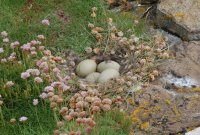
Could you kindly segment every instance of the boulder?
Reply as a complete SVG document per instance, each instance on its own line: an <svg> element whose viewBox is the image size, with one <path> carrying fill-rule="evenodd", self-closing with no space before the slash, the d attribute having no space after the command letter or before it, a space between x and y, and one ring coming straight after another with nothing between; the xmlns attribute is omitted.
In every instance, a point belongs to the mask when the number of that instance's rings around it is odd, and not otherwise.
<svg viewBox="0 0 200 135"><path fill-rule="evenodd" d="M99 72L102 72L107 69L111 69L109 68L114 69L118 71L119 71L120 67L120 66L117 62L113 61L105 61L101 62L97 67L97 71Z"/></svg>
<svg viewBox="0 0 200 135"><path fill-rule="evenodd" d="M90 73L86 78L86 81L89 83L96 83L97 82L100 75L100 73L96 72L92 72L94 73Z"/></svg>
<svg viewBox="0 0 200 135"><path fill-rule="evenodd" d="M94 60L93 60L88 59L84 60L78 64L77 69L76 67L76 72L78 76L83 77L87 76L87 75L96 71L97 64L96 63Z"/></svg>
<svg viewBox="0 0 200 135"><path fill-rule="evenodd" d="M98 81L100 83L104 83L110 80L111 79L118 77L120 76L118 75L120 75L118 71L114 69L107 69L103 71L100 75Z"/></svg>
<svg viewBox="0 0 200 135"><path fill-rule="evenodd" d="M157 11L156 22L158 26L171 32L181 37L182 39L191 41L192 40L200 40L200 4L199 0L182 0L184 1L176 0L160 0L160 2L157 7Z"/></svg>

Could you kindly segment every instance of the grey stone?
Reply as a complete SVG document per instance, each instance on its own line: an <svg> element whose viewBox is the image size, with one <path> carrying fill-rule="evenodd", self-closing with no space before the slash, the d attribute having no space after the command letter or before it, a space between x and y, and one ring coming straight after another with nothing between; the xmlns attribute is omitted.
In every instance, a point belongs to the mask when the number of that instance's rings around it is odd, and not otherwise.
<svg viewBox="0 0 200 135"><path fill-rule="evenodd" d="M104 83L110 80L111 79L118 77L120 76L118 75L120 75L118 71L114 69L107 69L103 71L100 75L98 81L100 83Z"/></svg>
<svg viewBox="0 0 200 135"><path fill-rule="evenodd" d="M83 77L87 76L87 75L96 71L97 64L96 63L94 60L93 60L88 59L84 60L78 64L77 69L76 67L76 72L78 76Z"/></svg>
<svg viewBox="0 0 200 135"><path fill-rule="evenodd" d="M200 1L198 0L186 0L182 1L178 0L161 0L157 7L157 11L156 22L158 26L180 36L182 39L187 40L200 40Z"/></svg>
<svg viewBox="0 0 200 135"><path fill-rule="evenodd" d="M160 35L164 35L162 36L167 37L168 40L166 42L169 47L173 47L174 45L178 45L182 43L182 40L178 37L169 33L170 32L167 32L161 29L151 29L151 33L153 34Z"/></svg>

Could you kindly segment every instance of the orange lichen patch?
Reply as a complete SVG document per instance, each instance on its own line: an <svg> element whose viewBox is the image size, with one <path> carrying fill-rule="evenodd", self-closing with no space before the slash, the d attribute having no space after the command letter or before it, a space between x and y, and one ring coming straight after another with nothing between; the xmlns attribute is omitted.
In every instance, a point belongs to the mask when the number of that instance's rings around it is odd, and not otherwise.
<svg viewBox="0 0 200 135"><path fill-rule="evenodd" d="M160 111L161 107L157 106L150 106L150 103L148 102L143 102L141 105L135 108L131 115L132 120L137 127L138 128L142 130L146 130L145 131L149 129L150 127L150 117L148 116L155 114Z"/></svg>
<svg viewBox="0 0 200 135"><path fill-rule="evenodd" d="M192 91L196 92L200 92L200 88L192 88Z"/></svg>
<svg viewBox="0 0 200 135"><path fill-rule="evenodd" d="M170 105L171 103L172 102L168 99L165 100L165 101L167 105Z"/></svg>
<svg viewBox="0 0 200 135"><path fill-rule="evenodd" d="M175 115L179 117L180 115L181 117L181 113L179 111L176 106L173 106L172 110L175 114Z"/></svg>
<svg viewBox="0 0 200 135"><path fill-rule="evenodd" d="M175 16L183 18L185 15L183 12L177 12L175 15Z"/></svg>
<svg viewBox="0 0 200 135"><path fill-rule="evenodd" d="M130 105L134 106L135 104L135 103L132 98L128 98L127 101Z"/></svg>
<svg viewBox="0 0 200 135"><path fill-rule="evenodd" d="M150 128L150 123L148 122L146 122L144 123L139 127L143 130L146 130Z"/></svg>

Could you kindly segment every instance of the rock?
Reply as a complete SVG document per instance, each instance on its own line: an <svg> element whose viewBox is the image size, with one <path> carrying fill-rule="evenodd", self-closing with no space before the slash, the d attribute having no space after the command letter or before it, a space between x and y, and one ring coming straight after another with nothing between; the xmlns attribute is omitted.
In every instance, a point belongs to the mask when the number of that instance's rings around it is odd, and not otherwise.
<svg viewBox="0 0 200 135"><path fill-rule="evenodd" d="M157 11L156 22L158 26L180 36L182 39L187 40L200 40L200 13L200 7L199 0L185 0L180 2L180 0L160 0L160 2L157 7Z"/></svg>
<svg viewBox="0 0 200 135"><path fill-rule="evenodd" d="M84 60L78 64L77 69L76 67L76 72L78 76L83 77L87 76L87 75L96 71L97 64L96 63L94 60L93 60L88 59Z"/></svg>
<svg viewBox="0 0 200 135"><path fill-rule="evenodd" d="M196 87L200 85L200 62L200 52L199 54L200 48L200 42L186 42L184 43L174 47L171 49L174 49L174 52L176 56L174 59L171 59L167 60L164 62L159 66L159 70L162 71L163 74L167 74L171 73L173 78L176 77L177 79L174 79L177 81L178 80L179 84L178 82L179 86L181 81L186 86L190 84L192 85L190 87L196 86ZM176 83L175 83L173 84L178 84Z"/></svg>
<svg viewBox="0 0 200 135"><path fill-rule="evenodd" d="M98 81L100 83L104 83L110 80L111 79L118 77L120 76L118 75L120 75L118 71L114 69L107 69L103 71L100 75Z"/></svg>
<svg viewBox="0 0 200 135"><path fill-rule="evenodd" d="M112 69L116 69L118 72L120 68L120 66L117 62L113 61L105 61L103 62L102 62L97 66L97 70L98 72L102 72L107 69L111 69L110 68Z"/></svg>
<svg viewBox="0 0 200 135"><path fill-rule="evenodd" d="M200 127L199 127L195 129L186 133L185 135L199 135L200 133Z"/></svg>
<svg viewBox="0 0 200 135"><path fill-rule="evenodd" d="M166 42L169 47L173 47L174 45L178 45L182 43L182 40L178 37L167 32L161 29L152 29L154 28L150 29L151 33L151 34L156 35L161 35L167 38L168 40Z"/></svg>
<svg viewBox="0 0 200 135"><path fill-rule="evenodd" d="M186 132L185 128L186 129L193 127L196 127L200 125L200 113L199 115L200 107L199 109L200 101L200 96L194 95L188 96L179 94L175 95L170 92L171 90L164 89L163 87L156 85L150 85L145 89L143 89L135 92L132 98L133 105L129 104L128 108L131 114L132 118L140 122L138 123L134 123L133 126L139 126L137 125L141 123L142 123L142 125L149 121L150 127L147 132L142 134L143 135L150 135L148 134L157 135L168 135L173 134L173 135ZM134 134L137 134L137 129L135 129L136 133Z"/></svg>
<svg viewBox="0 0 200 135"><path fill-rule="evenodd" d="M98 81L100 74L101 73L96 72L92 72L94 73L90 73L86 78L86 81L89 83L96 83Z"/></svg>

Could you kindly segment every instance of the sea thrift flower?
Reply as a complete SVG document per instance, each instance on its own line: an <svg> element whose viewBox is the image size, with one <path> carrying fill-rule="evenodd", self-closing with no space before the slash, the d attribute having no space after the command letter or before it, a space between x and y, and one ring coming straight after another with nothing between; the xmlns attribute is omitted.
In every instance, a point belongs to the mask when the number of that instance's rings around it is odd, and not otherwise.
<svg viewBox="0 0 200 135"><path fill-rule="evenodd" d="M39 46L39 50L42 51L44 51L45 47L43 46Z"/></svg>
<svg viewBox="0 0 200 135"><path fill-rule="evenodd" d="M11 42L10 46L12 49L17 48L15 47L19 46L20 43L17 41L16 41L12 43Z"/></svg>
<svg viewBox="0 0 200 135"><path fill-rule="evenodd" d="M38 99L33 99L33 105L35 106L39 103Z"/></svg>
<svg viewBox="0 0 200 135"><path fill-rule="evenodd" d="M97 11L97 7L92 7L92 12L96 12Z"/></svg>
<svg viewBox="0 0 200 135"><path fill-rule="evenodd" d="M102 102L103 104L107 104L111 105L112 104L112 100L107 98L105 100L104 98Z"/></svg>
<svg viewBox="0 0 200 135"><path fill-rule="evenodd" d="M31 51L35 51L37 49L35 47L31 47L30 50Z"/></svg>
<svg viewBox="0 0 200 135"><path fill-rule="evenodd" d="M7 61L4 57L2 60L1 58L1 63L6 63Z"/></svg>
<svg viewBox="0 0 200 135"><path fill-rule="evenodd" d="M37 69L29 69L25 72L27 72L34 76L39 76L40 75L40 71Z"/></svg>
<svg viewBox="0 0 200 135"><path fill-rule="evenodd" d="M6 36L7 38L8 34L6 31L2 31L4 32L1 32L1 36L5 38Z"/></svg>
<svg viewBox="0 0 200 135"><path fill-rule="evenodd" d="M37 45L37 41L36 40L32 40L31 43L33 45Z"/></svg>
<svg viewBox="0 0 200 135"><path fill-rule="evenodd" d="M37 38L41 40L44 40L45 39L44 35L38 35Z"/></svg>
<svg viewBox="0 0 200 135"><path fill-rule="evenodd" d="M4 38L3 41L4 43L8 43L9 41L9 39L8 38Z"/></svg>
<svg viewBox="0 0 200 135"><path fill-rule="evenodd" d="M39 97L43 99L49 98L47 97L49 96L45 93L42 93L42 95L41 93Z"/></svg>
<svg viewBox="0 0 200 135"><path fill-rule="evenodd" d="M78 131L74 134L77 135L81 135L81 131Z"/></svg>
<svg viewBox="0 0 200 135"><path fill-rule="evenodd" d="M51 86L46 86L44 89L45 92L53 92L54 90L55 89Z"/></svg>
<svg viewBox="0 0 200 135"><path fill-rule="evenodd" d="M21 74L21 78L24 79L26 79L30 77L30 73L28 72L22 72Z"/></svg>
<svg viewBox="0 0 200 135"><path fill-rule="evenodd" d="M49 20L48 19L44 19L44 21L43 19L41 23L46 26L49 26L50 24Z"/></svg>
<svg viewBox="0 0 200 135"><path fill-rule="evenodd" d="M31 45L29 44L23 44L25 45L21 46L21 49L24 51L29 51L31 47Z"/></svg>
<svg viewBox="0 0 200 135"><path fill-rule="evenodd" d="M92 132L92 128L91 127L87 127L85 130L86 133L89 134Z"/></svg>
<svg viewBox="0 0 200 135"><path fill-rule="evenodd" d="M94 29L94 24L90 23L88 23L88 27L92 29L93 27Z"/></svg>
<svg viewBox="0 0 200 135"><path fill-rule="evenodd" d="M35 79L34 77L34 82L39 84L40 83L44 82L43 81L40 77L36 77Z"/></svg>
<svg viewBox="0 0 200 135"><path fill-rule="evenodd" d="M63 121L59 121L58 123L57 121L57 127L60 128L64 126L64 122Z"/></svg>
<svg viewBox="0 0 200 135"><path fill-rule="evenodd" d="M116 34L120 37L122 37L124 35L122 31L121 31Z"/></svg>
<svg viewBox="0 0 200 135"><path fill-rule="evenodd" d="M138 36L137 38L136 36L134 39L135 42L138 42L139 40Z"/></svg>
<svg viewBox="0 0 200 135"><path fill-rule="evenodd" d="M13 119L10 119L10 123L15 124L16 123L16 119L15 118L11 118Z"/></svg>
<svg viewBox="0 0 200 135"><path fill-rule="evenodd" d="M3 53L4 51L4 49L2 48L0 48L0 53Z"/></svg>
<svg viewBox="0 0 200 135"><path fill-rule="evenodd" d="M12 81L8 81L5 85L5 87L9 88L15 85L14 84Z"/></svg>
<svg viewBox="0 0 200 135"><path fill-rule="evenodd" d="M105 111L109 111L111 109L110 105L106 104L102 106L102 109Z"/></svg>
<svg viewBox="0 0 200 135"><path fill-rule="evenodd" d="M93 52L91 51L93 51L91 47L86 47L85 50L86 53L89 54Z"/></svg>
<svg viewBox="0 0 200 135"><path fill-rule="evenodd" d="M0 106L4 105L3 104L3 101L0 100Z"/></svg>
<svg viewBox="0 0 200 135"><path fill-rule="evenodd" d="M49 50L45 50L43 51L44 55L49 56L51 55L51 51Z"/></svg>
<svg viewBox="0 0 200 135"><path fill-rule="evenodd" d="M62 88L63 92L64 92L70 89L70 86L64 85L66 84L62 84Z"/></svg>
<svg viewBox="0 0 200 135"><path fill-rule="evenodd" d="M20 117L19 121L22 122L24 122L28 120L28 118L24 116Z"/></svg>
<svg viewBox="0 0 200 135"><path fill-rule="evenodd" d="M65 115L67 116L64 116L64 118L66 121L70 121L74 118L69 115Z"/></svg>

